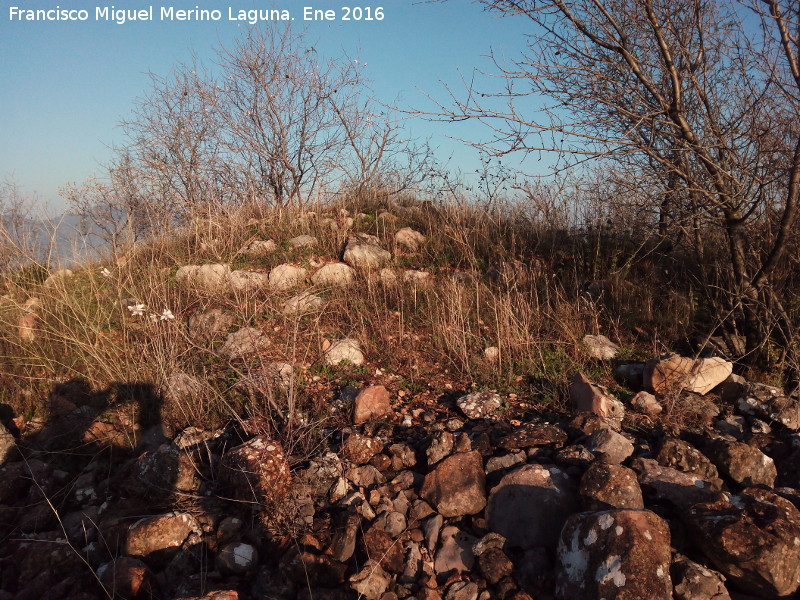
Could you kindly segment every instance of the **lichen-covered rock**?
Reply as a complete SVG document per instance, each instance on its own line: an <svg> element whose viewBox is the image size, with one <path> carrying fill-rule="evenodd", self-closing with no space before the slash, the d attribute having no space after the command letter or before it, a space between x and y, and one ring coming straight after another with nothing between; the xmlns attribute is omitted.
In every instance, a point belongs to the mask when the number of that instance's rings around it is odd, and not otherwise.
<svg viewBox="0 0 800 600"><path fill-rule="evenodd" d="M378 439L357 433L353 433L343 442L340 451L340 455L342 459L347 460L357 465L363 465L368 463L372 457L381 451L383 447L383 443Z"/></svg>
<svg viewBox="0 0 800 600"><path fill-rule="evenodd" d="M672 600L672 585L670 575L671 550L670 545L670 531L667 523L654 513L647 510L620 509L610 511L575 514L568 519L561 533L557 553L556 578L556 597L565 600L580 598L603 598L609 600Z"/></svg>
<svg viewBox="0 0 800 600"><path fill-rule="evenodd" d="M388 587L391 580L388 574L375 561L368 561L359 572L350 577L350 587L366 600L379 600L382 594Z"/></svg>
<svg viewBox="0 0 800 600"><path fill-rule="evenodd" d="M637 472L640 485L644 491L654 496L660 500L665 500L682 510L686 510L696 503L707 501L716 496L719 490L716 484L705 480L695 475L660 465L655 460L638 458L631 462L632 468Z"/></svg>
<svg viewBox="0 0 800 600"><path fill-rule="evenodd" d="M230 276L231 270L229 265L217 263L218 264L190 265L186 265L179 268L176 273L176 281L180 287L189 291L199 291L207 293L212 293L223 294L229 292L231 288Z"/></svg>
<svg viewBox="0 0 800 600"><path fill-rule="evenodd" d="M525 424L517 428L504 436L499 440L497 445L501 448L508 450L513 450L538 446L552 445L556 447L563 445L567 440L567 433L562 429L554 425L545 423L540 423L536 424Z"/></svg>
<svg viewBox="0 0 800 600"><path fill-rule="evenodd" d="M730 600L730 596L724 584L725 578L722 574L707 568L685 557L677 556L671 567L671 576L673 584L673 592L674 600Z"/></svg>
<svg viewBox="0 0 800 600"><path fill-rule="evenodd" d="M778 475L774 460L756 448L744 443L720 439L712 441L704 448L705 452L721 473L742 486L748 486L764 485L772 488Z"/></svg>
<svg viewBox="0 0 800 600"><path fill-rule="evenodd" d="M430 472L426 476L420 494L424 499L433 505L440 514L446 517L454 517L479 513L486 506L485 477L482 456L476 451L454 454L444 459Z"/></svg>
<svg viewBox="0 0 800 600"><path fill-rule="evenodd" d="M665 438L659 449L656 459L662 466L670 467L686 473L692 474L709 483L718 490L722 485L717 468L705 455L686 441L674 438Z"/></svg>
<svg viewBox="0 0 800 600"><path fill-rule="evenodd" d="M552 548L556 546L561 528L569 516L579 510L579 506L575 484L566 473L555 467L547 467L537 464L527 464L506 474L490 494L486 513L489 528L507 539L509 545L527 549L540 546Z"/></svg>
<svg viewBox="0 0 800 600"><path fill-rule="evenodd" d="M304 234L292 238L287 241L287 245L292 248L312 247L317 245L318 241L314 236Z"/></svg>
<svg viewBox="0 0 800 600"><path fill-rule="evenodd" d="M178 548L183 545L192 533L201 534L200 525L193 516L188 513L173 512L162 515L143 518L131 525L128 532L125 550L127 555L146 557L156 552Z"/></svg>
<svg viewBox="0 0 800 600"><path fill-rule="evenodd" d="M683 519L688 531L695 542L719 569L741 589L769 598L790 596L800 588L800 511L790 502L771 491L757 488L747 488L741 494L720 496L716 500L695 505L685 514Z"/></svg>
<svg viewBox="0 0 800 600"><path fill-rule="evenodd" d="M632 470L617 464L610 464L600 461L594 461L581 478L579 492L586 510L599 511L617 508L634 509L640 509L644 508L642 492L638 482L636 473Z"/></svg>
<svg viewBox="0 0 800 600"><path fill-rule="evenodd" d="M480 419L490 414L500 407L502 403L501 399L496 393L488 392L476 392L459 397L456 401L456 404L465 416L470 419Z"/></svg>
<svg viewBox="0 0 800 600"><path fill-rule="evenodd" d="M227 491L235 498L249 502L268 503L280 500L288 494L291 481L289 467L284 450L279 443L264 436L257 436L249 441L226 452L222 457L219 470L220 481L228 487Z"/></svg>
<svg viewBox="0 0 800 600"><path fill-rule="evenodd" d="M598 459L611 464L620 464L633 454L633 443L623 435L608 428L601 428L592 433L585 443L585 447L596 455Z"/></svg>
<svg viewBox="0 0 800 600"><path fill-rule="evenodd" d="M798 398L786 395L781 389L758 383L750 383L741 386L741 391L734 400L736 408L742 414L760 418L773 423L777 423L789 429L794 430L800 429L800 402Z"/></svg>
<svg viewBox="0 0 800 600"><path fill-rule="evenodd" d="M251 293L268 288L269 283L269 276L265 273L243 270L231 271L229 278L230 284L232 290L241 294Z"/></svg>
<svg viewBox="0 0 800 600"><path fill-rule="evenodd" d="M198 342L205 343L209 343L227 334L229 330L234 324L236 320L235 315L217 308L208 311L191 315L188 321L188 331L191 338Z"/></svg>

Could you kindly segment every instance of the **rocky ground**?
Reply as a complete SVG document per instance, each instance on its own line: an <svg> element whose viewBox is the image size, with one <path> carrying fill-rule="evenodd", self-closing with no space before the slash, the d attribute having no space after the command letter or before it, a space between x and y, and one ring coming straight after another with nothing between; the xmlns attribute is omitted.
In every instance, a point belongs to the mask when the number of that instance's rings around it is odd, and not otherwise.
<svg viewBox="0 0 800 600"><path fill-rule="evenodd" d="M327 434L328 447L311 456L293 457L256 418L215 431L188 428L168 438L159 424L100 421L90 393L76 385L58 387L50 399L59 417L48 423L33 423L6 410L0 433L0 599L184 598L337 598L458 600L576 598L658 599L795 598L800 584L800 404L781 390L732 376L730 363L718 358L696 360L674 357L618 365L615 376L642 392L625 404L578 373L570 383L571 413L530 416L524 422L508 418L510 399L490 392L452 393L417 408L380 385L341 389L338 398L352 424ZM663 427L660 423L666 402L684 407L686 427ZM588 337L584 343L602 360L608 352L607 340Z"/></svg>

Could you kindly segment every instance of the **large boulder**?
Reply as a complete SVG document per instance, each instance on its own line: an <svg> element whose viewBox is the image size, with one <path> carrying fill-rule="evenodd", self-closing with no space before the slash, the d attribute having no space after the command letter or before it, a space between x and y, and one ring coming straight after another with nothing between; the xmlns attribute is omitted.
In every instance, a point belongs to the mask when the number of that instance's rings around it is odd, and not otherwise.
<svg viewBox="0 0 800 600"><path fill-rule="evenodd" d="M485 477L483 461L479 452L474 451L452 455L446 458L437 464L435 468L426 475L420 494L422 498L434 506L439 513L446 517L456 517L478 513L486 506Z"/></svg>
<svg viewBox="0 0 800 600"><path fill-rule="evenodd" d="M723 382L731 375L733 367L732 363L717 357L701 359L694 359L674 355L654 359L646 363L644 373L644 386L652 392L657 394L676 393L683 390L704 395Z"/></svg>
<svg viewBox="0 0 800 600"><path fill-rule="evenodd" d="M490 494L486 513L489 528L507 539L509 545L528 549L541 546L552 548L556 546L561 529L569 516L580 509L575 482L563 471L555 467L547 467L537 464L528 464L506 474Z"/></svg>
<svg viewBox="0 0 800 600"><path fill-rule="evenodd" d="M722 495L712 501L695 505L684 516L684 524L697 545L722 572L740 588L765 598L779 598L791 596L800 588L800 511L790 502L771 491L757 488L749 488L736 495Z"/></svg>
<svg viewBox="0 0 800 600"><path fill-rule="evenodd" d="M576 514L568 519L561 533L557 553L556 580L556 597L565 600L573 600L577 598L603 598L609 600L672 600L672 587L670 572L671 551L669 527L665 521L651 511L621 509L609 511Z"/></svg>

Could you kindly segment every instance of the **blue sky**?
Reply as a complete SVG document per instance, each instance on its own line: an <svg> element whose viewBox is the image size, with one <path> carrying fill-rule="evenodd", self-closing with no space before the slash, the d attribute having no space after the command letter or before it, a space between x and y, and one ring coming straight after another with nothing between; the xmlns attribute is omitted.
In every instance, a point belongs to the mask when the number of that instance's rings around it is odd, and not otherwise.
<svg viewBox="0 0 800 600"><path fill-rule="evenodd" d="M246 26L227 20L228 9L286 8L297 18L293 26L307 28L308 37L322 55L360 54L380 100L402 106L426 107L426 94L445 101L446 94L441 81L457 84L460 71L468 75L475 66L492 67L485 56L490 51L513 58L524 46L528 23L523 19L499 19L468 0L435 3L398 0L363 2L359 6L384 6L385 19L379 22L302 22L303 6L340 11L348 2L292 0L209 0L152 2L156 16L160 6L218 9L224 14L219 22L160 22L130 22L124 25L94 21L95 6L107 6L94 0L3 0L0 24L0 177L13 176L26 192L35 193L55 209L62 206L57 194L60 186L102 174L102 165L110 155L109 145L124 141L117 123L129 115L135 98L147 92L150 72L166 75L175 63L188 60L193 53L206 62L214 58L214 49L230 43ZM447 139L448 135L475 139L486 133L477 125L456 126L415 120L407 124L414 136L431 136L442 157L453 155L453 167L474 171L478 164L476 152ZM9 6L31 9L74 8L89 10L90 20L86 22L11 22ZM114 4L118 8L143 8L151 5L150 1L120 0Z"/></svg>

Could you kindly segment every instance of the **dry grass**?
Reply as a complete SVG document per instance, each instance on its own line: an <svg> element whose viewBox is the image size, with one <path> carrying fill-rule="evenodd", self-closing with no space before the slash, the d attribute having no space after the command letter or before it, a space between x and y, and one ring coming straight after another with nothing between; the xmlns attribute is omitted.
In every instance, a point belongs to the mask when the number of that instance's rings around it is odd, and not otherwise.
<svg viewBox="0 0 800 600"><path fill-rule="evenodd" d="M619 343L628 357L653 355L684 335L691 325L693 307L684 293L640 285L629 266L618 269L625 244L609 236L590 240L585 233L554 230L525 213L524 207L481 208L462 202L435 205L410 199L399 204L377 196L298 210L245 207L197 217L188 226L133 248L117 264L98 262L75 269L72 277L55 277L45 284L43 267L28 266L31 277L9 269L3 283L5 298L0 311L0 375L3 399L19 414L47 413L46 396L56 383L83 377L97 389L134 381L161 390L170 374L183 371L204 381L204 391L188 400L164 407L164 417L174 428L194 424L216 425L232 418L267 417L279 428L287 426L286 415L301 414L291 425L312 446L319 440L301 428L317 429L332 417L328 409L336 388L345 383L383 383L413 403L415 396L435 397L450 389L487 388L513 393L531 406L562 406L567 379L578 369L611 384L611 367L588 360L580 343L586 333L603 333ZM356 284L348 289L312 289L327 301L323 310L301 316L283 315L284 301L300 291L210 294L178 288L174 275L179 265L224 262L233 268L266 272L285 261L301 265L313 272L320 264L337 260L351 231L375 234L394 255L393 266L399 277L396 285L382 283L374 274L359 273ZM210 345L191 338L186 325L190 315L218 307L235 315L232 329L250 325L263 331L271 341L265 349L248 360L227 361L215 353L224 336ZM359 338L368 361L365 367L328 367L321 362L325 342L345 337ZM289 391L269 388L255 395L243 392L241 383L275 361L296 365ZM422 232L429 238L418 253L405 253L395 244L394 233L406 225ZM38 298L32 340L21 339L19 325L27 300ZM277 241L278 251L263 257L250 257L242 250L257 239ZM316 235L319 244L313 248L290 248L285 242L299 234ZM411 285L401 275L410 268L429 271L429 282ZM500 349L499 361L487 361L482 352L491 345ZM146 314L135 316L127 307L144 303ZM176 319L160 320L162 310L169 309Z"/></svg>

